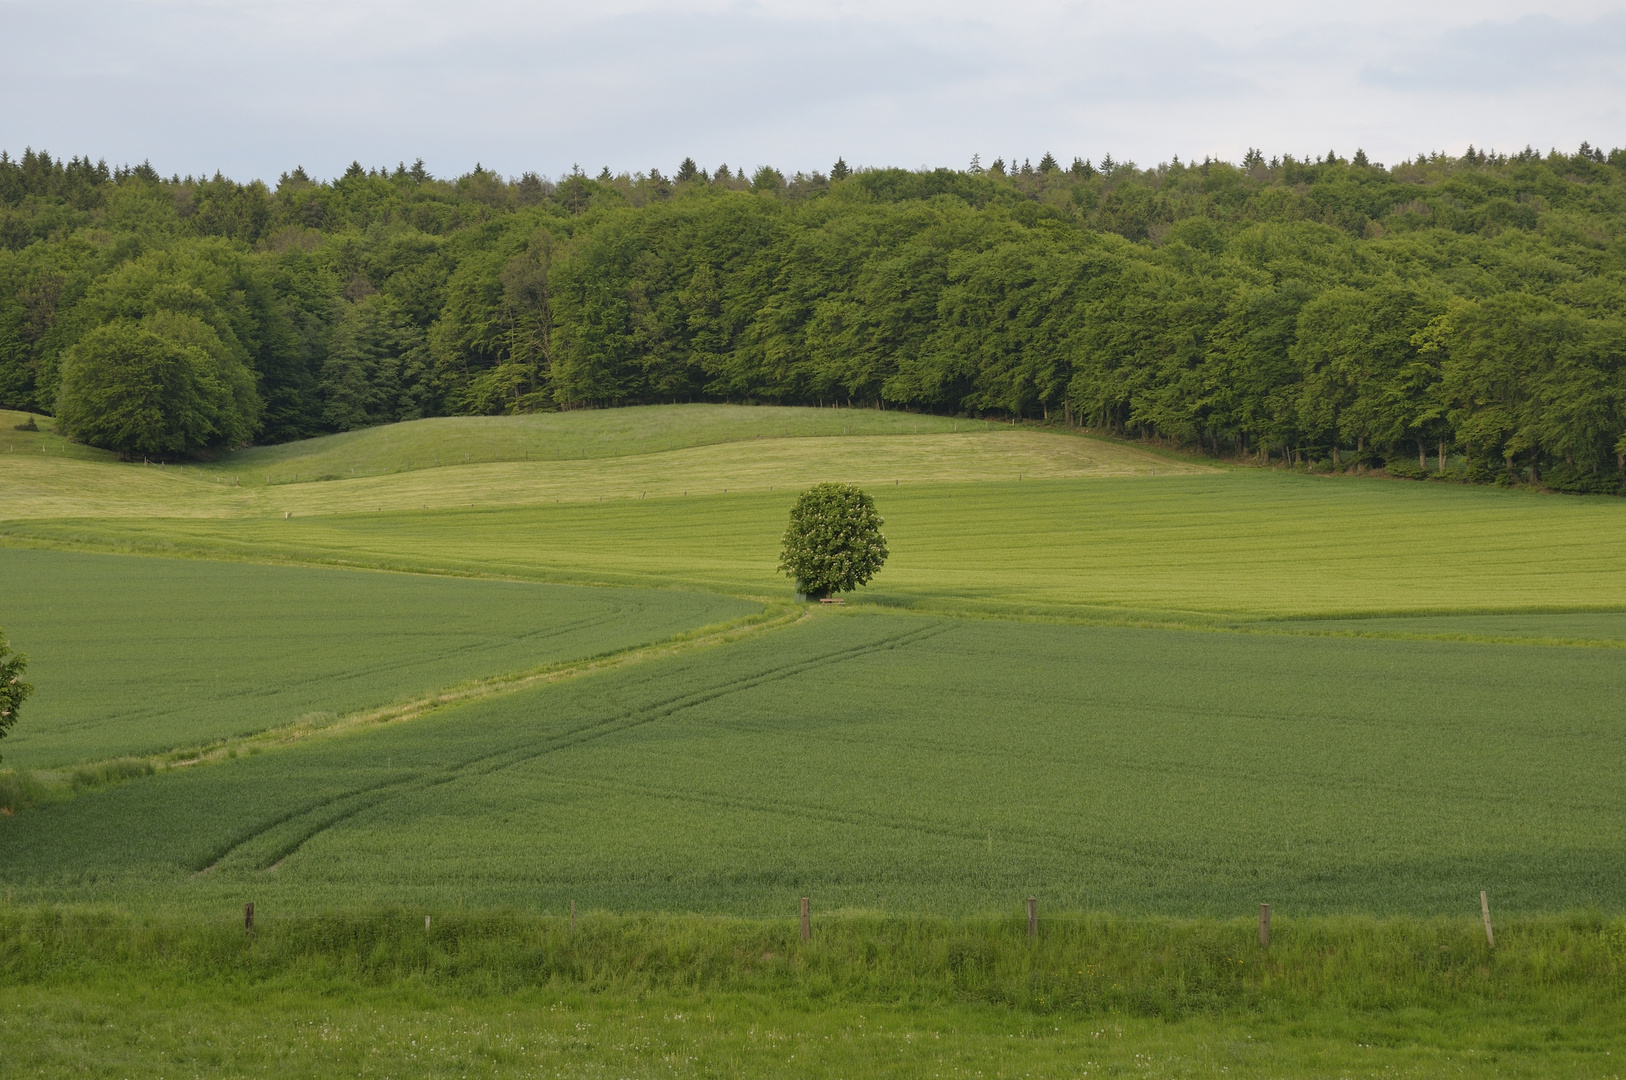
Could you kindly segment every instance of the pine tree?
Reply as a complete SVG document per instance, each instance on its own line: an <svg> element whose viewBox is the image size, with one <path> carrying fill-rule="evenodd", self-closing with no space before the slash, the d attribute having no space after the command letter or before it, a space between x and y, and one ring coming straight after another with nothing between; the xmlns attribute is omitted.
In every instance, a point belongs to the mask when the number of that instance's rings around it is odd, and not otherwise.
<svg viewBox="0 0 1626 1080"><path fill-rule="evenodd" d="M845 162L843 157L839 157L831 169L831 179L837 181L847 178L850 174L850 168Z"/></svg>

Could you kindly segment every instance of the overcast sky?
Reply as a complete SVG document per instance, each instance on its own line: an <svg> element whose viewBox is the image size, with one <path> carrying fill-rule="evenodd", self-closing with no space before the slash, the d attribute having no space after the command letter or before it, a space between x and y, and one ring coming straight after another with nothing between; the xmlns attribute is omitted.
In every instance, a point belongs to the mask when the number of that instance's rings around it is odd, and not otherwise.
<svg viewBox="0 0 1626 1080"><path fill-rule="evenodd" d="M312 0L0 0L0 148L151 163L165 173L214 173L270 181L298 163L317 176L422 157L436 175L459 175L479 162L502 173L671 169L687 154L707 167L773 164L787 171L826 169L839 154L852 164L963 167L971 158L1126 157L1144 165L1211 155L1235 161L1252 145L1269 155L1365 151L1384 163L1432 150L1626 145L1626 5L1575 0L1369 0L1365 3L1288 0L967 3L962 0L583 2Z"/></svg>

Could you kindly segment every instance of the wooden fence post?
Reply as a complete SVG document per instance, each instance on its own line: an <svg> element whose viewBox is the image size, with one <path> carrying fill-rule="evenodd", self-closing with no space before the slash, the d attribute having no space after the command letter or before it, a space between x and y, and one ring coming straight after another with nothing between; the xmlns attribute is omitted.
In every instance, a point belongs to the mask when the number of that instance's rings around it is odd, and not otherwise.
<svg viewBox="0 0 1626 1080"><path fill-rule="evenodd" d="M1482 914L1486 936L1489 947L1494 948L1494 938L1488 904L1488 897L1486 891L1481 890L1481 898Z"/></svg>
<svg viewBox="0 0 1626 1080"><path fill-rule="evenodd" d="M810 897L801 897L800 902L800 934L803 941L809 941L811 936Z"/></svg>
<svg viewBox="0 0 1626 1080"><path fill-rule="evenodd" d="M244 927L246 933L253 933L254 927L254 902L246 902L244 910Z"/></svg>
<svg viewBox="0 0 1626 1080"><path fill-rule="evenodd" d="M1261 902L1259 914L1259 942L1262 947L1268 947L1270 940L1270 904Z"/></svg>
<svg viewBox="0 0 1626 1080"><path fill-rule="evenodd" d="M425 917L425 927L426 933L430 931L431 923L431 916L426 914Z"/></svg>
<svg viewBox="0 0 1626 1080"><path fill-rule="evenodd" d="M1036 938L1038 931L1037 906L1037 898L1030 895L1027 899L1028 935L1030 939Z"/></svg>

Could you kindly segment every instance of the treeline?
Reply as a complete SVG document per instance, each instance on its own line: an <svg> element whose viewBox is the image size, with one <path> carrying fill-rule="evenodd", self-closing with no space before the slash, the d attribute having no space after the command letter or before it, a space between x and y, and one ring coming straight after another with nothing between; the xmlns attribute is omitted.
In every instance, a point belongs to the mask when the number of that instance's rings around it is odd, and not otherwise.
<svg viewBox="0 0 1626 1080"><path fill-rule="evenodd" d="M857 405L1064 421L1278 460L1377 465L1579 490L1620 491L1626 452L1626 150L1429 156L1388 167L1355 156L1160 164L1052 159L928 171L834 167L828 175L719 168L506 179L484 169L443 181L419 165L350 170L328 183L295 170L270 187L49 157L0 155L0 403L54 414L74 436L135 455L176 455L427 416L695 400Z"/></svg>

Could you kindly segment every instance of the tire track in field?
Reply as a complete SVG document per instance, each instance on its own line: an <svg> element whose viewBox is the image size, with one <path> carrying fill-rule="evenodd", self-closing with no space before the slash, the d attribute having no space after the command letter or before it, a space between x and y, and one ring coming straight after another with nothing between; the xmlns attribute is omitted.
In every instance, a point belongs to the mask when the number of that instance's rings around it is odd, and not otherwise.
<svg viewBox="0 0 1626 1080"><path fill-rule="evenodd" d="M526 645L534 647L545 641L569 634L594 630L625 614L625 606L558 626L541 628L511 635L502 646L492 648L472 642L447 648L435 654L438 661L445 661ZM384 676L421 667L419 657L379 657L366 665L319 677L338 686L351 686ZM221 690L210 683L209 692L214 705L250 703L272 700L285 691L281 688L246 686ZM79 723L62 725L63 730L104 726L112 722L125 724L164 715L163 708L142 708L87 719Z"/></svg>
<svg viewBox="0 0 1626 1080"><path fill-rule="evenodd" d="M487 766L477 770L479 775L485 775L530 761L564 749L642 726L726 696L830 666L873 652L910 646L954 629L951 623L933 624L897 635L804 660L779 665L753 675L723 683L704 690L691 691L626 712L617 717L587 725L556 737L551 745L539 750L528 747L517 753L511 751L485 759Z"/></svg>
<svg viewBox="0 0 1626 1080"><path fill-rule="evenodd" d="M340 792L306 804L239 834L198 871L212 870L239 851L280 827L354 797L359 801L353 806L313 821L268 856L256 860L259 870L277 865L326 830L392 798L414 791L426 792L448 783L473 776L484 776L558 752L657 722L677 713L726 696L844 662L875 651L909 646L954 629L951 623L935 621L906 631L808 658L774 665L751 675L676 694L611 716L592 720L546 739L542 746L509 747L475 756L428 775L423 773Z"/></svg>
<svg viewBox="0 0 1626 1080"><path fill-rule="evenodd" d="M239 848L270 831L299 817L312 813L339 801L372 791L399 785L408 781L388 780L323 797L288 810L238 833L235 837L216 849L207 857L194 866L194 873L210 873Z"/></svg>
<svg viewBox="0 0 1626 1080"><path fill-rule="evenodd" d="M676 803L786 817L796 823L816 821L834 825L876 827L902 833L981 846L989 838L997 839L1002 850L1018 849L1079 859L1100 859L1123 864L1136 864L1147 859L1148 842L1118 843L1038 825L1024 824L1020 830L938 822L925 819L891 815L883 811L851 812L812 802L756 799L720 794L579 777L558 777L555 782L591 791L613 794L633 794ZM1189 862L1205 856L1159 851L1157 859L1179 858Z"/></svg>

